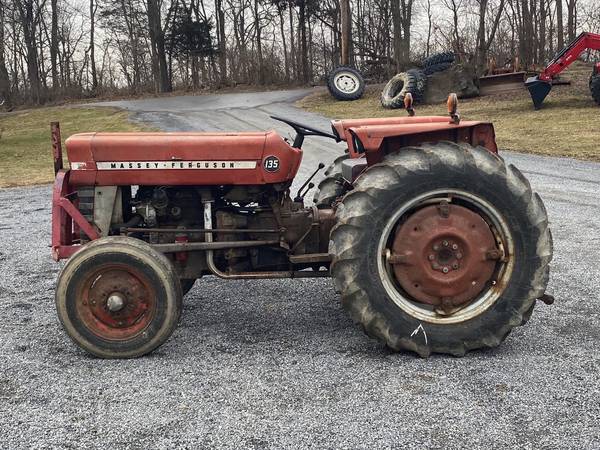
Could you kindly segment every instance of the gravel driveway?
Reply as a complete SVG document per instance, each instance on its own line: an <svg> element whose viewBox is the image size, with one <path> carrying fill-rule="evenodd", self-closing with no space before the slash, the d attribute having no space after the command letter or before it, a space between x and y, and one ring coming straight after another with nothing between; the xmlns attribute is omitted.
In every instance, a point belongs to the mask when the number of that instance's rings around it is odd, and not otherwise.
<svg viewBox="0 0 600 450"><path fill-rule="evenodd" d="M600 382L600 264L600 164L505 153L507 159L523 169L545 201L552 221L556 255L549 292L558 298L553 306L539 305L527 327L516 329L499 349L471 353L460 359L438 355L424 361L411 354L394 354L363 335L342 310L329 280L225 282L210 276L200 281L186 299L181 325L170 340L154 354L135 361L108 361L91 358L71 343L58 324L53 304L54 284L60 267L49 258L50 187L0 189L0 448L300 448L600 448ZM306 90L273 93L171 98L120 103L137 118L171 130L285 128L268 119L268 114L281 114L327 128L326 119L294 109L292 102L306 94ZM314 139L307 143L303 177L321 160L328 162L340 151L328 142Z"/></svg>

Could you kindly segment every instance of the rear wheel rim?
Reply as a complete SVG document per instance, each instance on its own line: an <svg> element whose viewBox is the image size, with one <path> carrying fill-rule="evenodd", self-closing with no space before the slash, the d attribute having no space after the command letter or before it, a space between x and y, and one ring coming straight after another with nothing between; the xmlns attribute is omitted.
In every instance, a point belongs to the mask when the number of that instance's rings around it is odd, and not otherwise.
<svg viewBox="0 0 600 450"><path fill-rule="evenodd" d="M334 84L337 89L346 94L350 94L354 93L358 91L360 87L360 81L357 76L349 72L342 72L335 75L334 80Z"/></svg>
<svg viewBox="0 0 600 450"><path fill-rule="evenodd" d="M480 315L496 303L507 285L513 270L514 262L514 242L507 223L497 209L485 200L468 192L457 190L435 190L421 195L398 208L384 227L378 246L378 258L377 269L384 288L390 299L403 311L416 319L435 324L448 324L464 322ZM471 265L483 278L481 291L474 294L465 292L461 301L456 302L454 297L445 298L441 296L435 301L428 301L423 296L415 295L415 289L424 288L420 286L408 288L407 281L414 283L415 270L409 277L398 278L398 265L423 264L422 257L429 268L423 265L418 269L436 276L431 277L423 276L422 282L429 294L436 293L436 281L448 275L449 281L454 278L452 265L463 258L456 259L457 252L466 252L473 248L472 241L462 233L455 237L451 232L446 239L441 231L431 236L431 248L417 255L397 254L394 250L405 249L420 250L418 246L411 243L400 245L394 242L397 236L407 236L406 231L402 229L403 224L415 225L409 221L433 207L443 207L445 205L458 210L463 208L477 214L488 228L499 254L490 254L492 270L489 270L490 262L481 263L487 267L479 267L471 253ZM437 264L441 267L433 268L431 264ZM444 248L443 241L447 241L448 246ZM465 217L472 218L468 213L464 213ZM450 269L445 273L441 272L445 268ZM436 243L440 248L434 250ZM484 237L485 231L479 230ZM440 256L445 265L440 263ZM490 241L484 241L489 246Z"/></svg>
<svg viewBox="0 0 600 450"><path fill-rule="evenodd" d="M150 279L142 272L131 266L116 263L112 264L103 264L83 278L77 287L76 300L76 313L81 321L88 330L99 338L110 341L124 341L134 338L144 332L149 326L156 314L157 304L157 294Z"/></svg>

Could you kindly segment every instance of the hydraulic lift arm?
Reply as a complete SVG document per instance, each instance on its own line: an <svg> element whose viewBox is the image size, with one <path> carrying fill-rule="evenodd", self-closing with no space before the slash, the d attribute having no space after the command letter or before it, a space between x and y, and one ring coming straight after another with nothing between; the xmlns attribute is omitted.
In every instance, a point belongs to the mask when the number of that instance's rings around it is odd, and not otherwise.
<svg viewBox="0 0 600 450"><path fill-rule="evenodd" d="M552 87L552 79L575 61L583 51L590 49L595 50L600 50L600 35L591 33L582 33L558 54L538 76L528 78L526 82L526 86L529 91L536 110L540 108ZM600 70L600 62L596 66L596 70Z"/></svg>

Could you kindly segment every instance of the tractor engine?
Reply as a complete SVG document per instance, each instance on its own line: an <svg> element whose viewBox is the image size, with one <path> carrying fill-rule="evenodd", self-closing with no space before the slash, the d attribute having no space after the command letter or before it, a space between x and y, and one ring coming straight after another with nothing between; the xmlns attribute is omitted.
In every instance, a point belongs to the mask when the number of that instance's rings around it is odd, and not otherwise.
<svg viewBox="0 0 600 450"><path fill-rule="evenodd" d="M334 222L334 213L332 209L305 208L301 198L291 199L287 190L279 191L272 186L224 186L211 188L187 186L140 186L137 190L124 187L118 187L114 207L123 211L98 211L104 204L99 201L91 203L91 198L80 202L80 211L90 217L111 216L111 222L108 235L129 235L159 247L172 245L173 251L164 253L172 255L176 267L180 273L181 278L198 278L210 272L202 252L188 252L184 251L190 244L206 242L206 233L211 230L212 240L232 247L214 251L214 262L221 272L234 274L260 272L279 272L291 270L290 261L295 261L294 270L309 268L317 270L328 265L324 258L303 258L304 255L326 254L329 241L329 234ZM95 192L94 200L107 188L91 188L80 188L81 193ZM237 242L256 242L260 245L236 246ZM205 220L205 206L210 205L210 221ZM182 251L176 251L179 245Z"/></svg>

